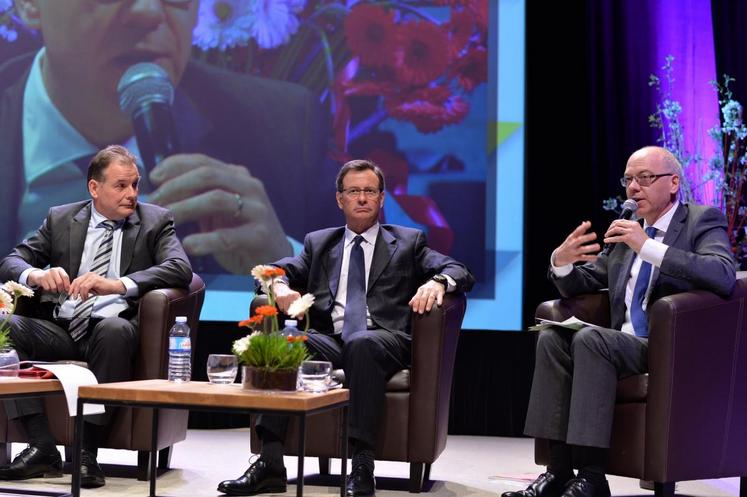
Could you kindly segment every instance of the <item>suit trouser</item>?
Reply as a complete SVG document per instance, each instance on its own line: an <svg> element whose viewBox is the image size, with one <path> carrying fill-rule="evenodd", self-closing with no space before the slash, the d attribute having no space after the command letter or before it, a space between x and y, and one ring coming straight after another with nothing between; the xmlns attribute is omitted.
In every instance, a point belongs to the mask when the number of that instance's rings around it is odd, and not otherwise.
<svg viewBox="0 0 747 497"><path fill-rule="evenodd" d="M355 333L346 343L338 336L332 336L311 331L306 343L315 359L329 360L335 369L344 368L346 387L350 389L349 414L349 437L363 442L371 446L375 445L379 424L385 404L386 382L398 371L407 367L410 362L410 340L402 336L383 329L371 329ZM264 415L258 417L257 428L269 431L281 440L285 438L288 420L287 416L276 416Z"/></svg>
<svg viewBox="0 0 747 497"><path fill-rule="evenodd" d="M15 315L10 319L11 331L10 336L20 360L54 361L63 360L78 360L87 362L89 368L96 377L99 383L105 383L130 380L132 376L134 354L137 346L137 329L134 322L118 317L94 320L87 334L77 342L73 341L66 329L52 321ZM43 401L36 398L3 401L8 419L15 419L27 415L44 413ZM112 409L108 409L104 414L87 416L86 421L94 424L105 425L111 417Z"/></svg>
<svg viewBox="0 0 747 497"><path fill-rule="evenodd" d="M605 448L609 447L618 379L648 372L647 353L649 340L628 333L600 327L587 327L575 332L561 328L551 328L541 331L538 336L535 368L524 433L532 437L563 441L569 444Z"/></svg>

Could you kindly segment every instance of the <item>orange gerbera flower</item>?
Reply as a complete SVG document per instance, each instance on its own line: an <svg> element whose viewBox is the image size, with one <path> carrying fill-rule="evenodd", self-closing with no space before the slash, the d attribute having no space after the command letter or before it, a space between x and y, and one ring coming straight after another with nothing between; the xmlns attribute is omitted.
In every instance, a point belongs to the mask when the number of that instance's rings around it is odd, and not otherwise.
<svg viewBox="0 0 747 497"><path fill-rule="evenodd" d="M257 307L256 311L256 315L263 317L272 317L277 315L278 313L277 309L274 306L265 305Z"/></svg>
<svg viewBox="0 0 747 497"><path fill-rule="evenodd" d="M285 275L285 271L281 268L277 267L273 267L265 270L262 274L263 278L269 279L277 277L281 277Z"/></svg>

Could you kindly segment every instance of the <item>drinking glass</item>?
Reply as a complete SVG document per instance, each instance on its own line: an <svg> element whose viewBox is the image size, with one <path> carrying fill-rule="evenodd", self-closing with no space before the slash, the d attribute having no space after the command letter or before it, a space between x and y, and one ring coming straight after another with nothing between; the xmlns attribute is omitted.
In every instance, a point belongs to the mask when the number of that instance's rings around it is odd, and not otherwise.
<svg viewBox="0 0 747 497"><path fill-rule="evenodd" d="M211 384L229 384L233 383L237 375L238 369L238 365L237 356L230 354L209 354L207 362L207 375Z"/></svg>
<svg viewBox="0 0 747 497"><path fill-rule="evenodd" d="M325 361L304 361L299 368L299 377L301 388L305 391L317 393L325 392L328 390L332 366L331 362Z"/></svg>

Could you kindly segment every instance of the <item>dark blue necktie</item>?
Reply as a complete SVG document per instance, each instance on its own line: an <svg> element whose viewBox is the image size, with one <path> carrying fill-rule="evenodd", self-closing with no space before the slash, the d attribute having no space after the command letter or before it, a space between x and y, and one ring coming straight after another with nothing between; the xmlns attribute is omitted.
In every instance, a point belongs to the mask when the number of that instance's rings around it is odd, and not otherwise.
<svg viewBox="0 0 747 497"><path fill-rule="evenodd" d="M636 336L644 337L648 337L648 324L646 312L643 308L643 304L647 291L651 274L652 267L650 263L642 261L638 274L634 289L631 305L631 319ZM654 238L657 230L653 227L646 228L646 233L650 238Z"/></svg>
<svg viewBox="0 0 747 497"><path fill-rule="evenodd" d="M364 238L358 234L354 239L350 254L348 269L347 290L344 318L342 333L342 339L347 340L355 333L366 329L366 296L365 273L365 263L363 250L361 244Z"/></svg>

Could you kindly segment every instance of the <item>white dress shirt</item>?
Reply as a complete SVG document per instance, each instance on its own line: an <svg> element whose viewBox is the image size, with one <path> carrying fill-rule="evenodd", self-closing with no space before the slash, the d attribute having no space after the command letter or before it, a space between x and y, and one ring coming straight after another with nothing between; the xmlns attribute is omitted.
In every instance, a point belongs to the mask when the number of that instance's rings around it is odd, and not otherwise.
<svg viewBox="0 0 747 497"><path fill-rule="evenodd" d="M643 261L649 262L653 267L660 267L668 247L662 241L680 201L676 201L652 226L657 229L655 237L647 239L642 246L639 254L634 258L627 283L624 300L626 305L625 320L620 331L635 334L631 320L630 311L635 285L640 268ZM551 256L551 269L558 278L568 275L573 269L573 263L558 267L553 264L555 252ZM647 309L648 300L651 289L649 278L649 285L642 305L643 311ZM644 230L649 227L648 223L644 222ZM652 270L650 278L654 277Z"/></svg>
<svg viewBox="0 0 747 497"><path fill-rule="evenodd" d="M122 227L123 222L120 222L113 231L113 244L111 258L106 278L121 281L127 290L124 295L115 294L90 297L95 299L91 315L95 318L104 318L117 316L121 312L128 308L126 299L138 297L139 292L136 283L126 276L120 277L120 268L123 232ZM92 212L89 222L80 265L77 276L81 276L89 271L99 246L106 235L107 230L100 224L108 219L101 214L91 205ZM66 298L55 311L55 318L62 319L71 319L76 305L81 299ZM39 268L29 268L22 273L19 279L20 283L27 285L28 275ZM76 276L69 275L72 281Z"/></svg>

